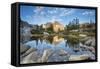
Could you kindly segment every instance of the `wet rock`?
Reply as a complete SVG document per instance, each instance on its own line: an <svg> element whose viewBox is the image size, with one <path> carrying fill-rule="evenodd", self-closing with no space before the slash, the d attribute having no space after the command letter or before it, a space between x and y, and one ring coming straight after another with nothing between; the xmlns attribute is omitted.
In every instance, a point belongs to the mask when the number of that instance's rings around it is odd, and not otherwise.
<svg viewBox="0 0 100 69"><path fill-rule="evenodd" d="M81 55L72 55L69 57L69 61L73 61L84 60L88 60L89 59L89 55L88 54L85 54Z"/></svg>
<svg viewBox="0 0 100 69"><path fill-rule="evenodd" d="M32 52L36 51L38 49L34 48L29 48L31 49L28 49L25 53L20 56L20 57L24 57L28 55Z"/></svg>
<svg viewBox="0 0 100 69"><path fill-rule="evenodd" d="M84 45L81 43L79 43L79 46L89 50L93 53L95 53L95 48L93 47L89 47L91 46Z"/></svg>
<svg viewBox="0 0 100 69"><path fill-rule="evenodd" d="M90 46L92 41L93 40L89 39L85 42L85 46L86 45Z"/></svg>
<svg viewBox="0 0 100 69"><path fill-rule="evenodd" d="M68 54L68 52L64 51L66 50L61 49L58 54L61 56L69 55Z"/></svg>
<svg viewBox="0 0 100 69"><path fill-rule="evenodd" d="M82 42L84 42L91 38L92 37L86 37L79 40Z"/></svg>
<svg viewBox="0 0 100 69"><path fill-rule="evenodd" d="M24 57L23 58L21 61L21 64L24 64L27 63L25 64L30 63L37 63L35 62L39 59L38 58L37 52L31 52L31 53Z"/></svg>
<svg viewBox="0 0 100 69"><path fill-rule="evenodd" d="M91 46L95 47L95 38L92 38L92 41Z"/></svg>
<svg viewBox="0 0 100 69"><path fill-rule="evenodd" d="M28 46L26 46L22 44L20 46L20 54L22 54L26 52L30 47Z"/></svg>
<svg viewBox="0 0 100 69"><path fill-rule="evenodd" d="M88 39L85 43L85 45L91 46L95 46L95 38L90 38L92 39Z"/></svg>
<svg viewBox="0 0 100 69"><path fill-rule="evenodd" d="M45 49L42 56L39 60L38 58L38 62L47 62L49 58L53 53L54 52L50 49L46 49L46 51Z"/></svg>

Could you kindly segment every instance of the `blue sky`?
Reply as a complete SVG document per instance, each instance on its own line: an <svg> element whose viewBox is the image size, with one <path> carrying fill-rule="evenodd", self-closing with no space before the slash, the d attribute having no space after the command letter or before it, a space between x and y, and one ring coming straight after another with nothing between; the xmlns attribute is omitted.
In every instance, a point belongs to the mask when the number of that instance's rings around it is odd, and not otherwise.
<svg viewBox="0 0 100 69"><path fill-rule="evenodd" d="M58 21L63 24L65 25L69 23L69 21L71 21L75 18L77 17L79 19L80 23L90 22L88 21L93 20L91 21L95 22L95 10L91 9L84 9L70 8L64 8L50 7L35 6L27 6L23 5L25 6L20 6L20 18L25 21L26 21L31 24L38 24L39 25L44 24L48 22L51 22Z"/></svg>

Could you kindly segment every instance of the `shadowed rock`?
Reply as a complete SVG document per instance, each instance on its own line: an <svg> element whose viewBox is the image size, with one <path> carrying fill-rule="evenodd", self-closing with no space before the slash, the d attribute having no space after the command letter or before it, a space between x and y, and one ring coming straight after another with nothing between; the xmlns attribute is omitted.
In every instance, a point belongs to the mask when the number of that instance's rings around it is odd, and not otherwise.
<svg viewBox="0 0 100 69"><path fill-rule="evenodd" d="M31 49L28 49L25 53L20 56L23 57L24 57L28 55L32 52L36 51L38 49L33 48L29 48Z"/></svg>
<svg viewBox="0 0 100 69"><path fill-rule="evenodd" d="M20 54L20 58L21 64L30 63L35 63L38 59L37 51L36 50L38 49L32 48L29 49L24 53L21 55Z"/></svg>
<svg viewBox="0 0 100 69"><path fill-rule="evenodd" d="M91 46L84 45L81 43L79 43L79 46L85 48L89 50L93 53L95 53L95 48L93 47L89 47Z"/></svg>
<svg viewBox="0 0 100 69"><path fill-rule="evenodd" d="M22 44L20 46L20 54L22 54L26 52L30 47L28 46L26 46Z"/></svg>
<svg viewBox="0 0 100 69"><path fill-rule="evenodd" d="M62 49L59 51L59 55L62 56L68 55L68 51L67 53L66 51Z"/></svg>
<svg viewBox="0 0 100 69"><path fill-rule="evenodd" d="M90 38L92 39L88 39L85 43L85 45L91 46L95 46L95 38Z"/></svg>
<svg viewBox="0 0 100 69"><path fill-rule="evenodd" d="M38 58L37 52L31 52L31 53L24 57L23 56L23 61L22 59L21 64L30 63L36 63L36 62Z"/></svg>

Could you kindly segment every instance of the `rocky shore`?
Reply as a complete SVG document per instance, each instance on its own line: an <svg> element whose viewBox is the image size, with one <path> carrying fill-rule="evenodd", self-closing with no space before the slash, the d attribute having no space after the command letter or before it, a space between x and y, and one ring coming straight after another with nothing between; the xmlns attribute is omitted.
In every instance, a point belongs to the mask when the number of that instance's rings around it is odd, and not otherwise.
<svg viewBox="0 0 100 69"><path fill-rule="evenodd" d="M83 39L82 39L80 43L79 42L79 46L85 48L89 50L93 53L95 54L95 47L96 43L95 45L96 42L94 37L87 37Z"/></svg>

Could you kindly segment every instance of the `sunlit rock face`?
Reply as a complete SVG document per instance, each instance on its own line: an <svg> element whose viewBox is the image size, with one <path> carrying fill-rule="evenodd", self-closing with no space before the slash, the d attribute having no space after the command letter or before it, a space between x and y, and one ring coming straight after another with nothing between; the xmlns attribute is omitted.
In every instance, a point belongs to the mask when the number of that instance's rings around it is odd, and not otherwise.
<svg viewBox="0 0 100 69"><path fill-rule="evenodd" d="M56 21L52 24L53 26L54 33L55 32L63 31L64 30L64 26L58 22Z"/></svg>
<svg viewBox="0 0 100 69"><path fill-rule="evenodd" d="M53 22L54 23L50 22L47 23L42 25L42 29L43 27L46 31L48 28L52 29L53 32L59 32L64 30L64 28L63 24L61 24L57 21Z"/></svg>

